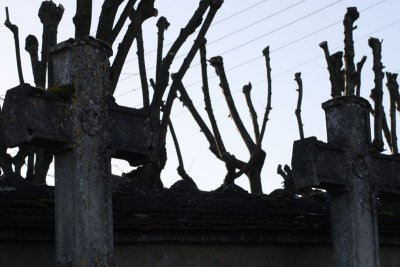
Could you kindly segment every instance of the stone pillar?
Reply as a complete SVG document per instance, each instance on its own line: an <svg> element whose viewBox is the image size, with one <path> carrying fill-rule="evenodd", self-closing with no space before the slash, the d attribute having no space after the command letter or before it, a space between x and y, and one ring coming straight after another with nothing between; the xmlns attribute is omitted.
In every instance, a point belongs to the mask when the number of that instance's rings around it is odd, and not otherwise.
<svg viewBox="0 0 400 267"><path fill-rule="evenodd" d="M367 154L371 144L370 127L370 123L369 116L371 107L365 99L353 96L347 96L333 99L324 103L323 106L326 116L328 143L346 150L344 163L349 166L345 166L341 169L346 171L342 174L348 182L341 189L331 192L331 219L332 235L334 247L334 256L335 266L340 267L376 267L380 265L379 260L379 241L377 229L377 216L375 207L376 197L368 173L367 158Z"/></svg>
<svg viewBox="0 0 400 267"><path fill-rule="evenodd" d="M56 261L58 266L115 266L113 255L112 191L111 190L111 159L109 147L111 140L109 109L107 92L109 85L109 71L110 67L109 58L113 51L105 44L92 38L86 38L78 41L70 40L57 45L51 56L54 68L54 86L57 91L75 91L70 101L70 106L65 115L65 122L70 130L71 139L67 147L55 154L55 197Z"/></svg>

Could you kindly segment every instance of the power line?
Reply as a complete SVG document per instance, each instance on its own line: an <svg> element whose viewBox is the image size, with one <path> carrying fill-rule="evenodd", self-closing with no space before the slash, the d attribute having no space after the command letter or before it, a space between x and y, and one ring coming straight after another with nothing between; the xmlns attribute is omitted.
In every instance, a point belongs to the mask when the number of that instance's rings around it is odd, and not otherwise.
<svg viewBox="0 0 400 267"><path fill-rule="evenodd" d="M235 13L229 16L215 22L210 25L213 26L214 26L229 19L234 17L245 12L246 11L247 11L263 3L268 1L269 0L264 0L262 1L261 1L250 6Z"/></svg>
<svg viewBox="0 0 400 267"><path fill-rule="evenodd" d="M338 20L319 29L305 35L299 38L285 44L275 49L271 50L271 54L303 40L327 29L342 22L342 20ZM281 27L277 28L270 32L261 36L265 36L271 33L282 29L287 26L291 25L297 22L323 10L333 5L342 1L343 0L339 0L330 4L329 5L317 10L302 17L294 21L284 25ZM259 59L264 56L257 56L239 64L227 69L226 72L236 69L242 66ZM360 13L364 12L373 8L387 1L388 0L382 0L375 3L361 10L360 9ZM132 93L140 89L140 86L130 91L124 93L116 97L117 98L127 94ZM197 81L185 87L191 87L200 83L202 81ZM228 50L221 54L225 54L238 48L239 46ZM198 63L191 66L191 68L201 65ZM260 38L258 37L250 41L252 41ZM214 75L209 78L217 77ZM241 44L240 47L245 45ZM298 5L301 2L297 2ZM127 77L123 79L129 79ZM149 70L152 68L148 69Z"/></svg>
<svg viewBox="0 0 400 267"><path fill-rule="evenodd" d="M212 42L207 42L207 46L209 46L220 41L225 39L238 33L253 26L258 24L259 23L274 17L275 16L280 14L304 2L309 1L307 0L301 0L289 6L269 15L258 20L243 27L223 36L211 41ZM176 56L175 59L178 59L183 57L188 53L186 52ZM156 68L156 66L152 66L152 67L146 69L147 72ZM127 80L131 77L126 77ZM126 61L129 62L131 61Z"/></svg>
<svg viewBox="0 0 400 267"><path fill-rule="evenodd" d="M342 0L338 0L334 2L317 10L299 18L293 21L275 29L269 32L255 38L242 44L220 53L220 55L222 55L226 54L251 43L264 37L268 35L279 31L287 27L307 18L324 10L338 3L344 1ZM125 80L130 78L138 74L136 73L135 73L131 75L120 80ZM151 67L146 70L148 71L155 68L155 66ZM129 92L133 92L141 88L136 88ZM307 0L302 0L304 1L297 2L295 5L305 1ZM289 8L295 6L293 5L288 7L287 6L286 10ZM182 56L182 55L179 56L175 58L183 57ZM191 66L193 67L198 65L200 64L195 64L197 65ZM120 95L115 98L122 96Z"/></svg>
<svg viewBox="0 0 400 267"><path fill-rule="evenodd" d="M232 48L222 52L222 53L219 54L222 55L229 53L249 44L254 42L273 33L277 32L290 26L314 15L338 3L344 1L342 0L338 0L334 2L321 8L316 10L289 23L283 25L257 37Z"/></svg>
<svg viewBox="0 0 400 267"><path fill-rule="evenodd" d="M282 76L299 68L322 57L323 57L323 55L319 55L308 59L308 60L304 61L301 63L291 67L277 74L272 76L272 78L276 78ZM355 39L354 38L354 42L357 42L361 40L370 36L375 33L385 30L398 24L400 24L400 20L397 20L393 22L375 30L370 32ZM257 82L253 83L252 82L253 88L258 85L266 82L266 79L264 79ZM202 81L198 81L196 82L186 86L186 88L188 88L198 84ZM185 110L180 112L179 112L172 115L172 117L180 115L188 111ZM333 50L343 49L343 45L339 45L339 46L333 48ZM210 101L214 101L222 97L216 97ZM239 88L238 90L234 90L233 93L237 93L237 92L241 91ZM209 78L214 78L218 76L215 75ZM370 8L372 7L367 7L369 8L364 9L364 11ZM380 3L385 1L387 0L382 0L384 1L378 2Z"/></svg>
<svg viewBox="0 0 400 267"><path fill-rule="evenodd" d="M247 7L231 15L213 23L212 23L210 27L214 26L239 15L259 5L268 1L270 0L263 0L259 2L258 2ZM157 51L157 48L154 49L149 51L144 54L144 55L148 55L153 53ZM134 57L134 58L127 60L126 63L136 60L137 60L137 57ZM164 48L173 44L173 42L169 42L169 43L163 45Z"/></svg>

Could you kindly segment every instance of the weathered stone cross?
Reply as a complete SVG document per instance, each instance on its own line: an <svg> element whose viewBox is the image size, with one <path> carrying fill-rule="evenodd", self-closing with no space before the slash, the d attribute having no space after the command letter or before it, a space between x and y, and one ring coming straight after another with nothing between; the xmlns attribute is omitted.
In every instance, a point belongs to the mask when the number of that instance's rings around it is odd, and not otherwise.
<svg viewBox="0 0 400 267"><path fill-rule="evenodd" d="M52 55L54 70L54 91L59 91L57 95L25 84L9 90L6 96L1 117L2 133L7 146L12 147L22 144L28 144L53 148L55 153L55 203L56 259L58 266L116 266L113 257L113 236L111 174L111 157L126 159L132 164L138 164L147 161L146 116L138 110L117 106L109 93L109 57L113 53L108 46L91 38L75 41L71 40L57 45Z"/></svg>
<svg viewBox="0 0 400 267"><path fill-rule="evenodd" d="M353 96L337 97L322 104L326 114L327 134L327 144L320 141L313 137L294 142L292 162L294 181L297 188L315 187L326 189L331 197L331 227L334 251L334 261L336 267L361 267L380 266L379 255L379 245L376 204L376 197L379 192L400 194L400 161L397 157L375 153L371 149L370 124L369 118L371 107L365 99Z"/></svg>

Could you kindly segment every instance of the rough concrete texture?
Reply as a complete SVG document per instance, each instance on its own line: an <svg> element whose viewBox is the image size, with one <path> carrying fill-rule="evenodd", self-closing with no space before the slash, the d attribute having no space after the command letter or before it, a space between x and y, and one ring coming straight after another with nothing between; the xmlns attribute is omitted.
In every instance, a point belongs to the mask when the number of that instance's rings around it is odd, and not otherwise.
<svg viewBox="0 0 400 267"><path fill-rule="evenodd" d="M400 161L395 157L376 156L376 152L371 151L371 144L369 114L371 109L369 103L362 98L351 96L334 98L323 105L326 115L328 145L320 142L313 138L297 141L294 145L292 163L294 179L297 187L319 187L327 190L331 196L331 225L334 248L334 260L337 266L379 266L378 231L376 208L376 194L386 188L391 193L400 193L399 182L397 178L400 168Z"/></svg>
<svg viewBox="0 0 400 267"><path fill-rule="evenodd" d="M52 60L54 68L54 83L56 87L64 87L73 86L75 91L68 114L71 118L69 127L71 136L70 145L68 149L58 152L55 156L55 201L56 259L58 266L115 266L113 255L113 249L111 171L111 152L109 148L112 139L111 134L111 119L108 102L109 74L109 57L111 53L108 47L92 39L86 39L74 42L68 41L58 45L52 55Z"/></svg>

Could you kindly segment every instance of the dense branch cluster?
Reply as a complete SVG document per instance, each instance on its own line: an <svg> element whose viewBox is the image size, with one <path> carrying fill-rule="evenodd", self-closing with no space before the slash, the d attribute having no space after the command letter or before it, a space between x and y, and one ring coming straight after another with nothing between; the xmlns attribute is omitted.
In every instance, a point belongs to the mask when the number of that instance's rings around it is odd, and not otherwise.
<svg viewBox="0 0 400 267"><path fill-rule="evenodd" d="M198 6L171 46L168 51L164 51L164 37L170 25L167 19L161 16L155 25L158 29L157 38L156 72L154 78L149 78L146 69L145 47L142 29L143 24L150 18L158 15L154 0L104 0L96 31L96 38L112 46L118 37L122 34L122 40L119 44L110 68L109 86L109 96L113 95L117 87L121 72L135 41L142 92L143 108L147 115L149 139L148 145L151 150L151 162L142 165L127 175L134 183L153 189L162 189L160 174L167 162L166 141L167 131L171 133L178 157L178 174L186 181L195 185L194 179L186 172L183 158L176 133L170 116L176 97L185 105L200 128L209 144L210 151L226 165L226 174L222 187L232 185L237 177L245 174L248 178L253 193L262 193L261 172L267 154L262 147L271 108L272 88L270 51L268 46L262 52L265 59L267 83L265 112L260 122L251 96L252 86L250 82L244 86L242 91L250 115L251 131L245 124L233 97L222 57L218 56L207 58L206 35L218 11L223 4L223 0L199 0ZM353 25L359 17L357 9L352 7L348 8L344 20L344 50L331 54L326 41L320 43L326 59L331 85L331 94L332 98L354 95L360 96L361 84L361 72L367 57L365 56L355 65L354 60L355 54L354 49L353 32L357 27ZM49 58L51 49L57 42L58 27L64 12L63 6L50 1L43 1L39 9L39 17L43 27L41 46L41 58L39 59L39 41L34 35L28 35L25 41L25 50L29 53L36 87L56 93L58 88L53 88L53 69L52 62ZM371 37L369 44L373 52L375 86L371 93L371 97L375 103L373 113L375 117L373 146L377 152L383 151L382 131L393 154L398 154L396 128L396 109L400 112L400 98L398 90L397 74L387 73L387 86L390 97L390 129L387 122L382 103L384 74L381 59L381 41ZM208 80L208 65L213 67L219 79L221 89L232 120L236 127L249 153L248 160L241 160L229 152L220 131L213 108ZM0 166L4 173L16 172L20 174L22 166L27 162L27 180L39 184L44 183L53 156L50 150L27 146L21 146L16 156L10 157L4 144L0 141ZM183 79L197 54L200 56L202 84L202 90L208 122L202 118L185 87ZM77 0L76 11L73 21L75 26L75 38L80 39L90 35L92 24L92 0ZM297 84L298 98L295 112L300 138L304 139L304 132L301 111L303 95L303 84L300 72L295 74L295 80ZM9 13L7 8L5 25L14 35L18 71L20 83L24 83L19 44L18 27L11 23ZM197 32L193 43L183 62L175 73L171 73L171 67L179 51L188 38ZM291 171L289 166L278 167L278 172L285 180L285 187L291 188ZM126 32L121 33L126 24Z"/></svg>

